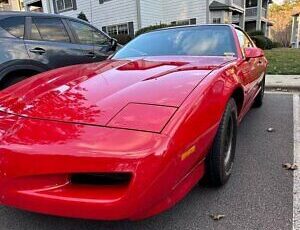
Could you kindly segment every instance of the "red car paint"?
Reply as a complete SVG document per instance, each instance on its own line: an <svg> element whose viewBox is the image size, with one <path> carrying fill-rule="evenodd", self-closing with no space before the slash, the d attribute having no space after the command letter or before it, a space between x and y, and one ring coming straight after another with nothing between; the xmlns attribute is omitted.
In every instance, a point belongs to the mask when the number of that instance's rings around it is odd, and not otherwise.
<svg viewBox="0 0 300 230"><path fill-rule="evenodd" d="M1 204L41 213L72 217L107 220L130 219L134 220L149 217L171 207L186 195L205 173L204 161L212 143L227 102L232 95L238 95L239 122L249 109L260 89L259 85L266 70L267 62L264 56L244 59L233 26L232 28L238 52L238 57L191 57L173 56L133 58L129 60L108 60L100 63L74 66L55 70L38 75L5 90L0 93L0 200ZM131 177L129 183L99 186L95 185L74 184L70 182L70 175L78 173L114 173L130 173Z"/></svg>

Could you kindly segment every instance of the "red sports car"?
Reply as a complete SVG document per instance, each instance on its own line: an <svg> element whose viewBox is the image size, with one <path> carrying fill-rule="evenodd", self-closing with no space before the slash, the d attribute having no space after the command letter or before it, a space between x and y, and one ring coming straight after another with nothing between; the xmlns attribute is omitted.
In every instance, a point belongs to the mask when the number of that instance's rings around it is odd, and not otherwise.
<svg viewBox="0 0 300 230"><path fill-rule="evenodd" d="M206 173L213 184L217 186L223 185L229 178L233 169L237 131L237 126L252 105L261 106L264 93L264 78L266 71L267 61L263 53L240 28L230 25L203 25L168 28L140 35L121 49L113 56L104 62L66 67L37 75L2 91L0 97L0 204L41 213L70 217L106 220L130 219L134 220L149 217L169 208L185 196Z"/></svg>

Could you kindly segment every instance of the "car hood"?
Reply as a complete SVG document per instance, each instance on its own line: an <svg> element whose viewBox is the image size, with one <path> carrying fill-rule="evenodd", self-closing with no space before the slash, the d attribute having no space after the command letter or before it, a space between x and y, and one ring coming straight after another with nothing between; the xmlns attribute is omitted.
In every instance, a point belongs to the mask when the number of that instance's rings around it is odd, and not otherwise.
<svg viewBox="0 0 300 230"><path fill-rule="evenodd" d="M214 69L224 64L233 60L234 58L222 57L148 57L141 59L134 58L130 60L108 60L98 63L73 66L59 69L43 73L24 81L4 90L0 94L0 110L9 113L26 117L76 123L106 126L111 122L112 118L122 111L126 106L131 105L131 110L125 112L128 117L128 113L139 113L139 110L146 112L153 111L160 113L161 109L153 110L148 106L158 106L170 108L170 115L182 104L185 99L200 82L206 76Z"/></svg>

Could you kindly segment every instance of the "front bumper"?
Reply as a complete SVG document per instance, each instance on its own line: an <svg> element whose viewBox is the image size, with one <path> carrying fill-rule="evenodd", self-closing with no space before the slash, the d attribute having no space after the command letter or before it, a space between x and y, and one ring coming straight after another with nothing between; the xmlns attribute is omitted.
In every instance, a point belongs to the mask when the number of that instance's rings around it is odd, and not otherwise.
<svg viewBox="0 0 300 230"><path fill-rule="evenodd" d="M35 212L68 217L108 220L131 219L141 219L156 213L174 204L164 202L177 180L171 172L176 163L167 157L170 142L167 136L152 133L73 124L68 124L60 122L37 120L0 113L0 124L0 203L6 205ZM76 173L113 173L115 172L132 174L130 182L125 184L109 185L72 184L69 176Z"/></svg>

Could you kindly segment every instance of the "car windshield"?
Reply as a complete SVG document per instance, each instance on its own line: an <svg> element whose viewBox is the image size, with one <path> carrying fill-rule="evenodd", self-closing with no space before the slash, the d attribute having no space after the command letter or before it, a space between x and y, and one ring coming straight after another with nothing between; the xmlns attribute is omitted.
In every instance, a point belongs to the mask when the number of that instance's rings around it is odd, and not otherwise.
<svg viewBox="0 0 300 230"><path fill-rule="evenodd" d="M114 55L113 59L120 59L133 57L154 56L229 56L236 56L236 50L231 28L227 26L204 26L176 28L151 32L139 36L130 42Z"/></svg>

